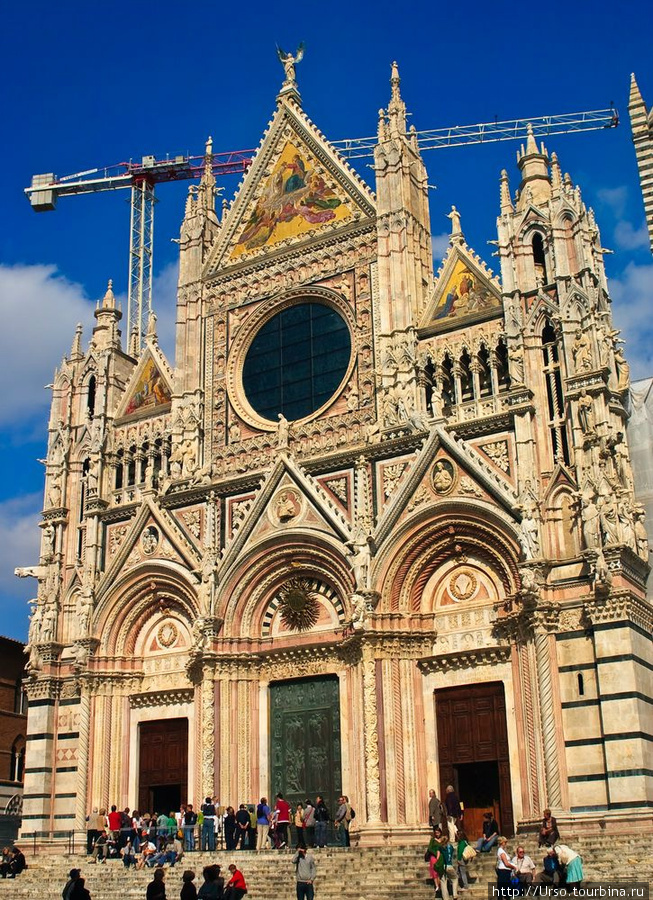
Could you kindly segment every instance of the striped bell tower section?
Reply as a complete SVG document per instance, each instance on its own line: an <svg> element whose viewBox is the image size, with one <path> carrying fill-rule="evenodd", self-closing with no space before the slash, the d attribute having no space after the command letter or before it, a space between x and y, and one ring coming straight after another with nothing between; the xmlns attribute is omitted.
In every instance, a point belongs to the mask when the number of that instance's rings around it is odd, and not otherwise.
<svg viewBox="0 0 653 900"><path fill-rule="evenodd" d="M635 76L633 72L631 79L629 102L629 112L641 186L651 250L653 253L653 109L648 110L640 91Z"/></svg>

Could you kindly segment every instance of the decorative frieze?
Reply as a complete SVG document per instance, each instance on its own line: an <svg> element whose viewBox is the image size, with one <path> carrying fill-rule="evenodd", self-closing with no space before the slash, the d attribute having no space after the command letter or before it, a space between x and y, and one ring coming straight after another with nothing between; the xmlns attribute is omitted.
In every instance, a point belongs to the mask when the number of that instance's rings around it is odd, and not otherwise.
<svg viewBox="0 0 653 900"><path fill-rule="evenodd" d="M195 693L193 688L182 689L180 688L162 689L156 691L132 694L129 695L129 701L131 709L139 709L184 704L189 704L193 702Z"/></svg>

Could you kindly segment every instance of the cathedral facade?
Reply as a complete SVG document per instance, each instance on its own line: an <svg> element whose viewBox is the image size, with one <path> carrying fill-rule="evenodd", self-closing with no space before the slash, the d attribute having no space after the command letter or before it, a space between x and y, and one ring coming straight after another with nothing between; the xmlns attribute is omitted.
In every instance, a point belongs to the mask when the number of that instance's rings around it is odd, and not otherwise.
<svg viewBox="0 0 653 900"><path fill-rule="evenodd" d="M452 208L450 247L438 272L433 268L427 175L393 68L389 106L379 114L374 194L303 112L290 65L274 114L234 200L217 212L210 143L201 184L190 190L181 229L175 367L159 348L153 316L141 351L129 354L121 347L120 314L109 286L86 351L79 331L54 380L39 565L21 572L39 579L28 642L28 740L23 833L64 835L84 826L90 809L114 804L158 812L210 796L234 805L282 792L294 802L323 793L329 805L344 791L355 806L358 838L363 845L422 838L429 790L456 786L471 836L492 808L505 834L539 819L544 808L589 827L650 824L653 799L651 607L646 599L648 543L633 484L625 427L629 371L613 325L598 227L571 179L531 134L519 153L517 194L501 174L497 242L500 278L466 244L459 213Z"/></svg>

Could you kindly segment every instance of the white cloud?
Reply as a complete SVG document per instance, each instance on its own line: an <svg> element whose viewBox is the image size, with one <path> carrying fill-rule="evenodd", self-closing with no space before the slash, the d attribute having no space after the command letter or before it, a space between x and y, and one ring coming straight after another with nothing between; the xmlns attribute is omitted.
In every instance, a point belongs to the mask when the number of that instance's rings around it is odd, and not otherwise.
<svg viewBox="0 0 653 900"><path fill-rule="evenodd" d="M3 313L3 326L0 335L0 350L3 368L13 387L0 393L0 424L4 426L17 420L23 421L34 414L47 409L52 395L42 387L52 381L54 370L71 345L76 325L80 321L85 327L85 336L90 337L89 325L92 321L93 306L88 300L82 287L69 281L58 273L54 266L38 265L0 266L0 303Z"/></svg>
<svg viewBox="0 0 653 900"><path fill-rule="evenodd" d="M653 306L653 263L640 265L631 262L619 277L610 279L610 289L614 302L614 324L621 329L626 342L625 353L631 367L632 378L643 378L653 375L653 317L651 313Z"/></svg>
<svg viewBox="0 0 653 900"><path fill-rule="evenodd" d="M432 236L432 246L434 263L436 267L446 254L449 247L450 239L450 234L447 232Z"/></svg>
<svg viewBox="0 0 653 900"><path fill-rule="evenodd" d="M157 331L160 345L170 364L174 367L175 333L177 290L177 285L179 268L177 260L168 264L154 277L152 293L152 305L157 318Z"/></svg>
<svg viewBox="0 0 653 900"><path fill-rule="evenodd" d="M625 220L620 220L616 226L614 232L614 239L616 244L619 249L628 250L633 250L648 247L649 239L646 224L643 222L639 228L634 228L630 222Z"/></svg>
<svg viewBox="0 0 653 900"><path fill-rule="evenodd" d="M597 195L601 203L611 209L616 218L620 218L624 213L628 200L628 190L627 186L623 185L615 188L602 188L597 191Z"/></svg>
<svg viewBox="0 0 653 900"><path fill-rule="evenodd" d="M38 564L40 536L38 525L43 498L40 492L19 497L11 498L0 503L0 622L0 630L4 635L25 640L27 633L28 614L27 599L36 596L37 584L33 578L19 579L14 575L14 569L18 567Z"/></svg>

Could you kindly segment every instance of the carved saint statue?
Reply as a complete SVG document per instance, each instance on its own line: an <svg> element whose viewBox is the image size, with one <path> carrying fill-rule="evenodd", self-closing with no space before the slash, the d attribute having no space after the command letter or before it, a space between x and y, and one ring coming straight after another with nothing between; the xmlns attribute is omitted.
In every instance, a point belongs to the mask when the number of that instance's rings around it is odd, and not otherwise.
<svg viewBox="0 0 653 900"><path fill-rule="evenodd" d="M524 356L523 349L517 346L515 347L511 347L508 351L508 356L510 363L509 369L512 382L520 385L524 384Z"/></svg>
<svg viewBox="0 0 653 900"><path fill-rule="evenodd" d="M578 400L578 413L580 425L582 430L585 435L595 434L595 415L593 401L592 397L587 394L586 390L583 389Z"/></svg>
<svg viewBox="0 0 653 900"><path fill-rule="evenodd" d="M279 449L283 449L288 448L290 427L288 421L282 413L278 413L277 438L277 445Z"/></svg>
<svg viewBox="0 0 653 900"><path fill-rule="evenodd" d="M649 545L647 532L644 524L645 516L645 511L643 506L639 505L634 508L634 530L637 547L637 553L643 560L648 561L649 555Z"/></svg>
<svg viewBox="0 0 653 900"><path fill-rule="evenodd" d="M370 585L369 581L370 575L371 554L369 541L367 537L361 529L354 540L346 544L351 554L351 564L353 571L356 589L362 591L369 590Z"/></svg>
<svg viewBox="0 0 653 900"><path fill-rule="evenodd" d="M572 353L576 372L586 371L592 368L592 359L591 344L588 335L583 332L579 327L576 331L574 343L572 347Z"/></svg>
<svg viewBox="0 0 653 900"><path fill-rule="evenodd" d="M623 393L628 390L630 383L630 367L624 357L623 349L620 347L615 350L614 356L617 380L617 385L616 389L618 393Z"/></svg>
<svg viewBox="0 0 653 900"><path fill-rule="evenodd" d="M601 535L599 511L596 505L594 495L590 495L583 505L581 515L583 536L587 549L598 549L601 545Z"/></svg>
<svg viewBox="0 0 653 900"><path fill-rule="evenodd" d="M53 641L55 638L56 622L56 608L51 604L50 604L44 608L40 631L40 642L45 643Z"/></svg>
<svg viewBox="0 0 653 900"><path fill-rule="evenodd" d="M287 53L277 46L277 55L284 68L285 76L284 86L296 86L295 66L302 61L304 54L305 46L302 41L298 47L296 54Z"/></svg>
<svg viewBox="0 0 653 900"><path fill-rule="evenodd" d="M52 524L48 523L43 530L43 552L45 557L49 557L54 553L55 530Z"/></svg>
<svg viewBox="0 0 653 900"><path fill-rule="evenodd" d="M540 545L538 524L533 515L532 510L526 509L523 515L520 532L520 543L526 559L532 559L540 556Z"/></svg>

